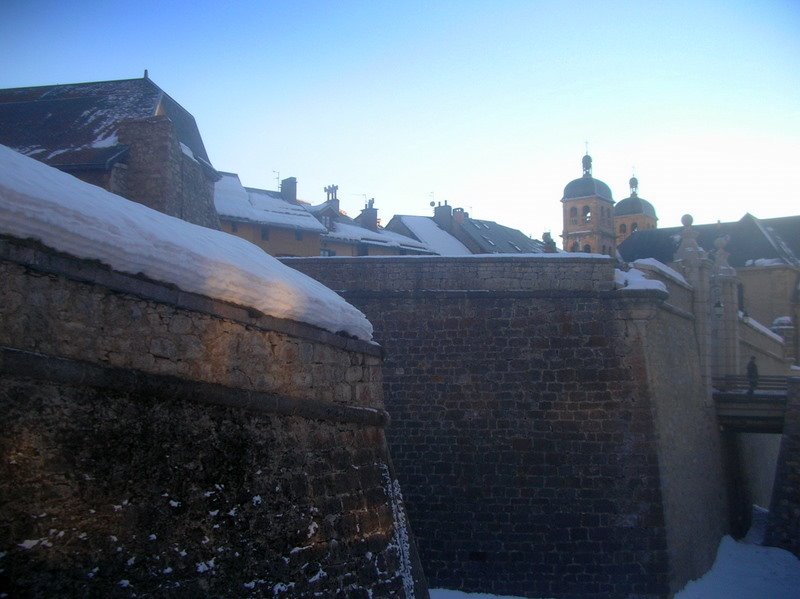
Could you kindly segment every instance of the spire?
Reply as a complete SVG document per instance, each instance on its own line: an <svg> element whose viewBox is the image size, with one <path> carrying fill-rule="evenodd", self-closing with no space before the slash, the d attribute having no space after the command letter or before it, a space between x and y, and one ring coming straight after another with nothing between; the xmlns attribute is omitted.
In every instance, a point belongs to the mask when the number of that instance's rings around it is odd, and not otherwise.
<svg viewBox="0 0 800 599"><path fill-rule="evenodd" d="M584 155L582 160L583 172L584 177L592 177L592 158L588 153Z"/></svg>
<svg viewBox="0 0 800 599"><path fill-rule="evenodd" d="M634 174L629 181L630 189L630 196L633 197L637 197L638 193L638 179L637 179Z"/></svg>

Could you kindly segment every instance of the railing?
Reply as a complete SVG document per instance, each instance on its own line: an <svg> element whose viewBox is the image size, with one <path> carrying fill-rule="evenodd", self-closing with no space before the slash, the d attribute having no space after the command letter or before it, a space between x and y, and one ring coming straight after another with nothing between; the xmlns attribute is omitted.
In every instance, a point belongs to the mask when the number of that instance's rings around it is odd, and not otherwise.
<svg viewBox="0 0 800 599"><path fill-rule="evenodd" d="M750 381L746 375L725 375L722 377L716 377L712 379L712 385L715 390L726 392L731 392L739 390L750 390ZM755 389L758 391L786 391L788 384L786 376L759 376Z"/></svg>
<svg viewBox="0 0 800 599"><path fill-rule="evenodd" d="M779 433L783 431L787 397L787 376L760 376L754 390L750 391L750 381L746 375L726 375L712 379L714 401L716 408L718 421L723 430L734 432L767 433Z"/></svg>

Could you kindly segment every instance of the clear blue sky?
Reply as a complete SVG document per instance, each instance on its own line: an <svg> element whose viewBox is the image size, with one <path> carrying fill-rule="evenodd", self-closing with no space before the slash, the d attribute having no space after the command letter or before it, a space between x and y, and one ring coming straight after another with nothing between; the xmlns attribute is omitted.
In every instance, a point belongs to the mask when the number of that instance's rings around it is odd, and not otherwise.
<svg viewBox="0 0 800 599"><path fill-rule="evenodd" d="M411 1L317 2L106 2L5 0L0 6L0 88L140 77L146 67L158 85L195 115L212 163L220 170L238 172L245 186L276 188L275 174L297 177L300 197L317 204L325 198L323 186L338 183L342 207L354 216L372 196L385 223L393 214L429 214L431 198L464 207L474 216L507 224L539 238L543 230L561 231L561 197L565 184L578 176L586 139L594 161L594 175L609 184L617 201L627 196L632 167L640 181L640 195L655 204L662 226L677 226L682 213L693 213L696 222L736 220L748 211L761 218L800 213L800 6L799 0L655 2Z"/></svg>

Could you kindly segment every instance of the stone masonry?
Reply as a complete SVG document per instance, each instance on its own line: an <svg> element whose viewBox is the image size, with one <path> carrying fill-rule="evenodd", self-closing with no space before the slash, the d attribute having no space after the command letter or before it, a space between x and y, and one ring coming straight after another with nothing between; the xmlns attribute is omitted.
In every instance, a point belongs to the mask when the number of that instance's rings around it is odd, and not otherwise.
<svg viewBox="0 0 800 599"><path fill-rule="evenodd" d="M53 252L33 243L0 239L0 426L0 594L11 596L146 596L427 597L385 439L380 348L375 344L344 338L304 324L276 319Z"/></svg>
<svg viewBox="0 0 800 599"><path fill-rule="evenodd" d="M392 420L387 435L431 586L536 597L665 597L711 566L719 539L726 529L726 509L718 433L700 369L692 313L680 307L692 303L688 287L676 292L677 307L660 291L612 290L614 261L595 257L472 257L462 258L288 259L284 262L322 281L367 314L386 353L383 390ZM689 531L696 542L690 547L681 538Z"/></svg>
<svg viewBox="0 0 800 599"><path fill-rule="evenodd" d="M800 377L790 378L785 425L781 441L780 454L775 480L775 487L770 508L765 544L784 548L800 558Z"/></svg>
<svg viewBox="0 0 800 599"><path fill-rule="evenodd" d="M120 122L118 134L120 143L130 145L123 188L115 187L110 190L132 200L169 215L197 224L220 230L220 223L213 201L213 181L196 160L182 151L171 121L166 116L155 116L148 118Z"/></svg>

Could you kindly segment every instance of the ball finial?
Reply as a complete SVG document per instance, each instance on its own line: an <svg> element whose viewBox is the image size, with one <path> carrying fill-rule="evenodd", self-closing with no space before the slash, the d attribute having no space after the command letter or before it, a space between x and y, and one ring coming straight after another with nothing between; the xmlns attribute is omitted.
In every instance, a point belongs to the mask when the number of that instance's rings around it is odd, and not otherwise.
<svg viewBox="0 0 800 599"><path fill-rule="evenodd" d="M687 227L692 225L693 221L693 217L689 214L685 214L681 219L682 224Z"/></svg>

